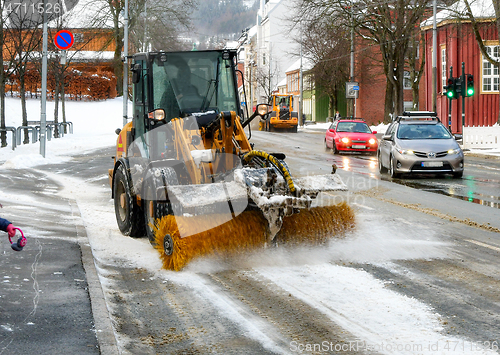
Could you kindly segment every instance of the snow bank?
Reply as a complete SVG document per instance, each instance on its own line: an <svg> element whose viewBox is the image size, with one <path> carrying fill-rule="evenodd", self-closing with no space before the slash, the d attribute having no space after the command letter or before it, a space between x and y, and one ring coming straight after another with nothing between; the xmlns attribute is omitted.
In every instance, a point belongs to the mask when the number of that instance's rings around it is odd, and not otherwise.
<svg viewBox="0 0 500 355"><path fill-rule="evenodd" d="M123 126L123 102L121 98L98 102L72 101L66 102L66 120L73 123L74 134L67 134L63 137L57 139L53 138L46 142L46 159L40 155L40 142L18 146L14 152L11 148L11 134L8 132L8 147L0 148L0 168L19 169L45 164L56 164L66 162L73 155L101 148L113 146L117 137L115 130ZM6 126L17 127L22 125L21 107L20 98L6 98ZM33 121L40 120L40 100L28 99L27 104L28 120ZM47 102L47 121L54 121L54 102ZM60 116L59 122L63 121ZM58 113L61 114L61 107Z"/></svg>

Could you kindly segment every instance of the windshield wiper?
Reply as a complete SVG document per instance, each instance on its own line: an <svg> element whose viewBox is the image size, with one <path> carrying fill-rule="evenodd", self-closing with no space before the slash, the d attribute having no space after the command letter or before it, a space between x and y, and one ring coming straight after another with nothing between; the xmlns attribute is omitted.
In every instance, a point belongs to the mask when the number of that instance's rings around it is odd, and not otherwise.
<svg viewBox="0 0 500 355"><path fill-rule="evenodd" d="M210 99L208 98L210 94L210 89L212 88L212 84L216 84L217 81L214 79L210 79L206 93L204 96L201 107L200 106L200 111L203 112L208 109L209 106L215 92L216 85L214 85L214 89L211 94Z"/></svg>

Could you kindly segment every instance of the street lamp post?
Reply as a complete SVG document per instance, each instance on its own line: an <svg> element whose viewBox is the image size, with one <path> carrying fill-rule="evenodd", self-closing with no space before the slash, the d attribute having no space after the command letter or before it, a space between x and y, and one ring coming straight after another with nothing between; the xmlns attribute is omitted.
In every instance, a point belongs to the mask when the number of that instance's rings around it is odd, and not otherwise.
<svg viewBox="0 0 500 355"><path fill-rule="evenodd" d="M125 0L124 9L124 51L123 49L124 56L123 79L123 123L124 127L127 123L128 117L128 58L127 60L128 54L128 20L129 22L128 15L128 0Z"/></svg>

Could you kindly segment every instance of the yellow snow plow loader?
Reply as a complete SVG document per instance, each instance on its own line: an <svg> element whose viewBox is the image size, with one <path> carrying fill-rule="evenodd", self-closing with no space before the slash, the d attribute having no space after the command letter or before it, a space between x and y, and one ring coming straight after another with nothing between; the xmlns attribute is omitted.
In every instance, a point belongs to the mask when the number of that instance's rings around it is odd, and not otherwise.
<svg viewBox="0 0 500 355"><path fill-rule="evenodd" d="M271 111L268 117L264 122L266 132L267 131L275 131L278 129L287 129L293 132L297 132L299 122L298 119L298 112L293 110L293 95L276 94L271 96L269 100L269 104L271 108Z"/></svg>
<svg viewBox="0 0 500 355"><path fill-rule="evenodd" d="M208 51L140 53L133 56L132 68L133 96L133 119L118 132L114 167L108 171L118 226L123 234L133 237L147 236L152 244L159 252L165 269L180 270L191 260L203 255L224 254L279 243L301 243L303 239L313 241L324 240L345 228L352 226L354 217L351 209L345 204L323 207L312 207L313 201L320 192L346 190L345 185L336 174L293 178L281 153L268 153L254 148L244 131L255 117L264 119L268 113L268 104L258 105L253 115L244 114L239 103L235 63L236 51L218 50Z"/></svg>

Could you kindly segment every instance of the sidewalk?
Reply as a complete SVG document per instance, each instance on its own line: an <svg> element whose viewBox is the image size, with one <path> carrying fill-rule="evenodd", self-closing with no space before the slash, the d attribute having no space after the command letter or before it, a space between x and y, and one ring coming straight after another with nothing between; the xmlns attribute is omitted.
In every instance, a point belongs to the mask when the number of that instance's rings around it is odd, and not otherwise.
<svg viewBox="0 0 500 355"><path fill-rule="evenodd" d="M93 310L96 306L89 296L89 292L94 292L97 275L91 275L81 258L88 259L86 247L88 243L81 219L77 210L70 200L61 198L56 195L59 186L35 170L0 170L0 203L4 206L0 211L0 216L8 219L17 227L22 229L27 239L27 244L23 251L17 252L11 249L6 232L0 232L0 276L2 283L0 290L0 354L18 355L45 354L101 354L100 348L96 333L103 331L94 325ZM93 266L93 259L84 262Z"/></svg>

